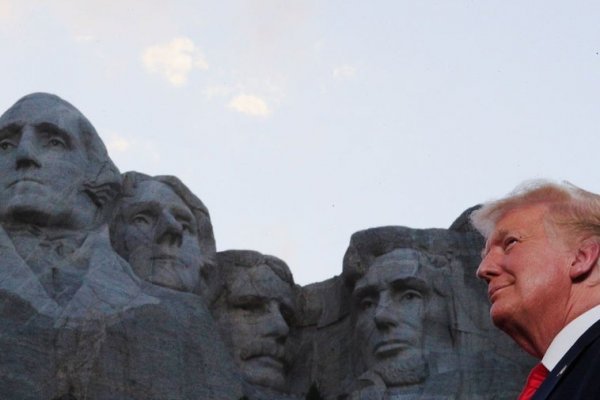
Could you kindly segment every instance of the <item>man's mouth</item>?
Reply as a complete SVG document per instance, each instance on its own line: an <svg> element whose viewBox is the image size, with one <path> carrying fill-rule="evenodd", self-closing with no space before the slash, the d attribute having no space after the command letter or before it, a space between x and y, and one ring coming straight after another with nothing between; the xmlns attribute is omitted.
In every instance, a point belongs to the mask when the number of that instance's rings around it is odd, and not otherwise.
<svg viewBox="0 0 600 400"><path fill-rule="evenodd" d="M265 368L269 368L275 370L283 370L285 365L284 360L279 358L274 357L269 355L257 355L246 360L248 361L252 361L260 365Z"/></svg>
<svg viewBox="0 0 600 400"><path fill-rule="evenodd" d="M273 343L254 341L247 347L241 351L240 355L241 359L247 362L251 361L267 368L271 368L277 370L283 370L286 364L285 357L285 350L283 346Z"/></svg>
<svg viewBox="0 0 600 400"><path fill-rule="evenodd" d="M504 284L500 285L490 285L488 288L488 295L489 301L493 303L498 292L505 288L509 286L508 284Z"/></svg>
<svg viewBox="0 0 600 400"><path fill-rule="evenodd" d="M30 178L20 178L22 179L18 179L10 183L7 187L8 188L9 188L21 183L35 183L40 185L44 184L42 182L36 179Z"/></svg>
<svg viewBox="0 0 600 400"><path fill-rule="evenodd" d="M374 354L379 357L386 357L400 352L410 347L410 345L405 341L397 339L393 339L391 340L385 340L378 343L377 344L374 349Z"/></svg>

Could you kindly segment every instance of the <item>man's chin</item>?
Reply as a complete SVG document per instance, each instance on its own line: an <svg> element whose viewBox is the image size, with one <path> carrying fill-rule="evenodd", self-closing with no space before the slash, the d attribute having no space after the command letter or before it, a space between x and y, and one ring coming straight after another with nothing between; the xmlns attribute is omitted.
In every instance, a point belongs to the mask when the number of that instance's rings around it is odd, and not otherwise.
<svg viewBox="0 0 600 400"><path fill-rule="evenodd" d="M393 387L413 385L423 382L428 377L428 369L427 362L421 353L414 353L408 356L385 359L373 366L372 370L381 377L388 387Z"/></svg>
<svg viewBox="0 0 600 400"><path fill-rule="evenodd" d="M269 388L281 391L285 390L285 381L283 368L279 363L271 362L265 356L265 360L261 360L261 356L244 362L243 371L246 381L252 384Z"/></svg>
<svg viewBox="0 0 600 400"><path fill-rule="evenodd" d="M151 260L154 272L147 278L148 281L154 284L175 290L182 291L191 292L199 282L197 278L198 274L197 269L192 269L197 272L195 276L189 273L188 268L174 260Z"/></svg>
<svg viewBox="0 0 600 400"><path fill-rule="evenodd" d="M491 305L490 310L490 316L494 324L495 325L500 328L506 324L508 319L509 313L505 309L501 303L497 301Z"/></svg>

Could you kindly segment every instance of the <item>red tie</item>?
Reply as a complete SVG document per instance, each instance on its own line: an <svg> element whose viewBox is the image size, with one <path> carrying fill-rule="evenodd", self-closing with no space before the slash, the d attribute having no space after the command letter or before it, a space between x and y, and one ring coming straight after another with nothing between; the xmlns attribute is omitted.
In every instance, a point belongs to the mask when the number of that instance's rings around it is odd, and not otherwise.
<svg viewBox="0 0 600 400"><path fill-rule="evenodd" d="M547 376L549 372L547 368L543 366L543 364L539 363L532 369L527 379L525 387L519 396L517 400L527 400L531 399L544 380Z"/></svg>

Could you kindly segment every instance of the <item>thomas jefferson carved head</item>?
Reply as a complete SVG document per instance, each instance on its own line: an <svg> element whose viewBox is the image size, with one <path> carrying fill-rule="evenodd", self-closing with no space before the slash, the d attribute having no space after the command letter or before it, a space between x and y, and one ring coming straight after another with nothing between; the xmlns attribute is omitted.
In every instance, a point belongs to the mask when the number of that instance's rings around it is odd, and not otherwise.
<svg viewBox="0 0 600 400"><path fill-rule="evenodd" d="M131 264L132 268L140 278L158 285L181 291L202 292L206 295L204 286L206 278L215 262L215 244L212 227L208 211L202 202L176 177L168 176L151 177L137 172L129 172L124 175L122 195L117 214L111 225L111 241L116 251Z"/></svg>
<svg viewBox="0 0 600 400"><path fill-rule="evenodd" d="M285 347L294 315L294 283L290 270L284 262L276 257L265 255L252 251L237 251L233 250L217 253L219 270L223 275L225 286L217 300L213 305L212 310L222 335L245 379L250 383L282 391L285 390L287 363L285 353Z"/></svg>
<svg viewBox="0 0 600 400"><path fill-rule="evenodd" d="M102 142L90 122L74 106L54 95L43 93L36 93L23 97L0 117L0 221L75 229L88 229L107 221L114 198L118 193L120 182L119 172L110 159Z"/></svg>

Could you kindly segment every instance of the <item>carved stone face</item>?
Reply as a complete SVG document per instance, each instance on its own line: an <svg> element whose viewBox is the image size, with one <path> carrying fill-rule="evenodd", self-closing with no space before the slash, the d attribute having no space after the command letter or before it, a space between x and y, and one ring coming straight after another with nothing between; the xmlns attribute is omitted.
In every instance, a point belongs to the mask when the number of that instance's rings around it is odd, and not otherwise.
<svg viewBox="0 0 600 400"><path fill-rule="evenodd" d="M286 365L284 355L285 342L289 334L289 322L293 312L292 286L282 280L266 265L260 265L252 268L236 267L228 283L227 298L215 311L216 319L223 336L233 353L234 359L247 381L254 384L280 390L284 390Z"/></svg>
<svg viewBox="0 0 600 400"><path fill-rule="evenodd" d="M115 233L117 240L121 242L119 248L120 255L128 260L136 274L141 278L158 285L182 291L191 291L198 285L200 269L203 261L197 234L197 224L191 211L177 194L166 184L153 180L146 180L139 183L133 196L123 198Z"/></svg>
<svg viewBox="0 0 600 400"><path fill-rule="evenodd" d="M423 325L427 284L423 279L417 276L419 269L418 253L408 249L398 249L376 258L364 276L357 281L353 292L356 314L355 333L360 353L367 368L380 374L389 386L398 386L415 383L423 379L426 372L422 353Z"/></svg>
<svg viewBox="0 0 600 400"><path fill-rule="evenodd" d="M95 207L83 190L88 159L79 132L80 113L66 104L54 103L48 107L42 107L31 99L14 105L0 120L0 218L23 220L42 225L47 224L70 225L75 214L95 213Z"/></svg>

